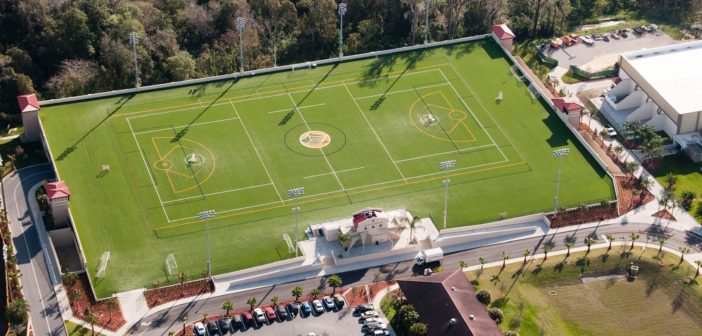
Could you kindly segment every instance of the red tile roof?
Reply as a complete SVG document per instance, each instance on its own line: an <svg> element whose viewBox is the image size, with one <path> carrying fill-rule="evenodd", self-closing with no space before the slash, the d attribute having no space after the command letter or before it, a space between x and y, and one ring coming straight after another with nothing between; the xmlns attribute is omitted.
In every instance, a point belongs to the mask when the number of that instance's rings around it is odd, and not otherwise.
<svg viewBox="0 0 702 336"><path fill-rule="evenodd" d="M492 30L493 33L501 40L510 39L514 39L516 36L507 25L503 24L498 24L500 25L493 25Z"/></svg>
<svg viewBox="0 0 702 336"><path fill-rule="evenodd" d="M56 182L46 182L45 187L47 194L48 199L52 200L57 198L70 197L70 191L68 187L63 180Z"/></svg>
<svg viewBox="0 0 702 336"><path fill-rule="evenodd" d="M559 110L560 111L564 112L568 112L576 110L580 110L584 108L585 107L579 104L580 103L566 101L565 99L561 98L553 98L552 101L554 104Z"/></svg>
<svg viewBox="0 0 702 336"><path fill-rule="evenodd" d="M429 276L419 276L403 279L397 281L403 294L415 308L419 315L421 322L426 323L429 329L428 336L502 336L497 324L489 317L486 307L477 300L474 289L465 275L459 269L454 272L443 272L435 273ZM457 322L451 326L449 322L452 317Z"/></svg>
<svg viewBox="0 0 702 336"><path fill-rule="evenodd" d="M37 111L41 108L37 98L35 94L29 94L25 95L17 96L17 100L19 105L19 108L21 113Z"/></svg>
<svg viewBox="0 0 702 336"><path fill-rule="evenodd" d="M377 217L376 211L377 212L381 212L382 210L383 209L367 208L365 209L357 212L353 214L353 218L354 228L358 230L358 225L365 220L369 218Z"/></svg>

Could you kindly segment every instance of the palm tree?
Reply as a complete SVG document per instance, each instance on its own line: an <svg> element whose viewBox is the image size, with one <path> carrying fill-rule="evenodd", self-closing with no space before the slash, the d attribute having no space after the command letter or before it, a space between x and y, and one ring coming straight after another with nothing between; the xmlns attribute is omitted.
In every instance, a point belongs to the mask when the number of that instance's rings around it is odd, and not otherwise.
<svg viewBox="0 0 702 336"><path fill-rule="evenodd" d="M667 188L665 189L669 189L671 188L675 185L677 181L677 177L671 172L670 172L666 174L665 178L666 184L667 182Z"/></svg>
<svg viewBox="0 0 702 336"><path fill-rule="evenodd" d="M681 254L681 256L678 265L680 265L684 260L684 255L688 253L689 252L689 248L685 247L680 247L679 250Z"/></svg>
<svg viewBox="0 0 702 336"><path fill-rule="evenodd" d="M181 289L182 288L184 284L187 279L187 274L183 272L182 272L177 275L180 285Z"/></svg>
<svg viewBox="0 0 702 336"><path fill-rule="evenodd" d="M292 294L295 298L295 302L299 302L299 298L303 295L303 290L301 287L297 286L292 289Z"/></svg>
<svg viewBox="0 0 702 336"><path fill-rule="evenodd" d="M98 321L98 317L88 308L85 313L84 318L85 322L89 323L91 327L91 335L94 336L95 334L95 325Z"/></svg>
<svg viewBox="0 0 702 336"><path fill-rule="evenodd" d="M485 258L481 257L479 257L479 262L481 265L480 271L482 272L482 271L484 267L484 265L486 262Z"/></svg>
<svg viewBox="0 0 702 336"><path fill-rule="evenodd" d="M588 237L585 238L585 242L587 246L587 248L586 255L590 253L591 247L592 243L593 245L594 240L593 238L588 236Z"/></svg>
<svg viewBox="0 0 702 336"><path fill-rule="evenodd" d="M567 251L566 258L570 256L570 250L574 245L573 241L570 238L567 242L566 240L565 246L567 247Z"/></svg>
<svg viewBox="0 0 702 336"><path fill-rule="evenodd" d="M187 314L183 315L183 316L181 320L183 328L183 330L182 335L186 335L186 325L188 320L188 316Z"/></svg>
<svg viewBox="0 0 702 336"><path fill-rule="evenodd" d="M346 250L349 248L345 245L350 241L351 238L349 233L340 233L338 236L338 240L344 249Z"/></svg>
<svg viewBox="0 0 702 336"><path fill-rule="evenodd" d="M607 234L606 237L609 242L609 245L607 251L610 251L612 247L612 243L615 239L615 237L611 234Z"/></svg>
<svg viewBox="0 0 702 336"><path fill-rule="evenodd" d="M591 129L591 121L596 118L597 114L598 116L599 111L600 110L596 109L592 111L588 114L590 115L588 123L588 128Z"/></svg>
<svg viewBox="0 0 702 336"><path fill-rule="evenodd" d="M273 296L271 299L271 304L272 302L273 306L277 306L277 305L280 300L281 299L277 296Z"/></svg>
<svg viewBox="0 0 702 336"><path fill-rule="evenodd" d="M590 112L586 109L581 109L579 115L579 124L582 123L582 118L585 116L590 114Z"/></svg>
<svg viewBox="0 0 702 336"><path fill-rule="evenodd" d="M617 145L613 147L613 151L618 159L619 159L621 154L624 150L623 146Z"/></svg>
<svg viewBox="0 0 702 336"><path fill-rule="evenodd" d="M459 260L459 267L462 271L467 265L466 262L463 260Z"/></svg>
<svg viewBox="0 0 702 336"><path fill-rule="evenodd" d="M655 135L643 143L642 151L644 154L644 162L649 162L654 159L662 157L663 151L663 142L662 137L658 136L659 135Z"/></svg>
<svg viewBox="0 0 702 336"><path fill-rule="evenodd" d="M118 306L117 302L115 298L108 298L106 302L106 307L109 313L110 321L111 321L113 312L117 307Z"/></svg>
<svg viewBox="0 0 702 336"><path fill-rule="evenodd" d="M70 287L71 287L76 283L78 278L76 274L72 272L69 272L62 275L62 281L65 286Z"/></svg>
<svg viewBox="0 0 702 336"><path fill-rule="evenodd" d="M229 317L229 314L230 312L233 308L233 304L231 301L227 300L222 305L222 310L223 308L226 312L225 316Z"/></svg>
<svg viewBox="0 0 702 336"><path fill-rule="evenodd" d="M529 249L525 249L524 253L523 251L524 262L522 263L526 264L527 262L527 258L531 253Z"/></svg>
<svg viewBox="0 0 702 336"><path fill-rule="evenodd" d="M505 268L506 266L506 260L510 257L506 254L507 253L503 251L501 255L503 260L502 268Z"/></svg>
<svg viewBox="0 0 702 336"><path fill-rule="evenodd" d="M662 238L660 238L658 239L659 247L658 253L659 255L662 251L662 248L665 243L666 243L666 239Z"/></svg>
<svg viewBox="0 0 702 336"><path fill-rule="evenodd" d="M332 286L333 290L333 294L336 294L336 288L341 286L342 284L342 279L337 275L333 275L329 277L328 281L330 286Z"/></svg>
<svg viewBox="0 0 702 336"><path fill-rule="evenodd" d="M700 260L696 260L695 263L697 265L696 274L694 278L696 279L699 275L700 271L700 266L702 265L702 261Z"/></svg>
<svg viewBox="0 0 702 336"><path fill-rule="evenodd" d="M544 261L545 259L546 261L548 252L552 250L554 246L553 245L552 243L547 243L542 246L542 247L544 254Z"/></svg>
<svg viewBox="0 0 702 336"><path fill-rule="evenodd" d="M310 294L314 300L315 299L321 294L321 293L320 289L316 288L315 288L311 290Z"/></svg>
<svg viewBox="0 0 702 336"><path fill-rule="evenodd" d="M607 137L608 136L608 132L604 129L603 129L598 132L598 136L603 139Z"/></svg>
<svg viewBox="0 0 702 336"><path fill-rule="evenodd" d="M640 166L638 162L634 161L627 161L625 165L627 170L628 170L633 174L639 167Z"/></svg>
<svg viewBox="0 0 702 336"><path fill-rule="evenodd" d="M414 240L414 230L416 226L417 223L421 221L421 218L418 216L414 216L411 221L410 224L410 242L411 244Z"/></svg>
<svg viewBox="0 0 702 336"><path fill-rule="evenodd" d="M250 307L250 311L253 311L253 309L257 302L257 299L254 297L249 297L246 302Z"/></svg>
<svg viewBox="0 0 702 336"><path fill-rule="evenodd" d="M632 232L630 235L631 241L630 251L633 250L635 241L639 239L641 237L636 233Z"/></svg>
<svg viewBox="0 0 702 336"><path fill-rule="evenodd" d="M209 315L206 311L205 313L202 313L203 318L202 322L204 323L206 322Z"/></svg>
<svg viewBox="0 0 702 336"><path fill-rule="evenodd" d="M23 298L14 298L7 307L5 314L8 322L15 325L21 325L27 322L28 315L29 311L29 307L26 302Z"/></svg>

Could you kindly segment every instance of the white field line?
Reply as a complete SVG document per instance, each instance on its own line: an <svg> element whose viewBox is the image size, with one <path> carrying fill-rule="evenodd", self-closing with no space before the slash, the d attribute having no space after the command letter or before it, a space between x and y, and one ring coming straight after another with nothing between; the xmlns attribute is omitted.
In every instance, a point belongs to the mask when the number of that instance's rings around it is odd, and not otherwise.
<svg viewBox="0 0 702 336"><path fill-rule="evenodd" d="M321 104L317 104L311 105L298 107L298 109L304 109L309 108L323 106L327 104L325 103L319 103ZM286 109L282 109L273 111L267 112L269 114L273 114L285 112L287 111L288 112L292 110L293 109L287 108Z"/></svg>
<svg viewBox="0 0 702 336"><path fill-rule="evenodd" d="M468 148L457 150L459 151L455 150L445 152L426 155L404 159L394 161L398 163L416 160L426 158L438 156L448 154L459 152L469 152L477 149L496 146L495 144L487 144L489 145L485 145Z"/></svg>
<svg viewBox="0 0 702 336"><path fill-rule="evenodd" d="M220 122L224 121L237 120L239 119L236 117L232 118L228 118L212 121L197 123L196 123L189 125L179 125L166 128L165 128L143 131L133 133L138 135L143 134L157 132L165 130L170 130L176 128L181 128L195 126L203 125Z"/></svg>
<svg viewBox="0 0 702 336"><path fill-rule="evenodd" d="M362 115L371 130L389 158L404 181L407 182L406 178L392 157L387 148L378 135L373 126L365 114L355 98L346 85L344 87L354 103L358 110Z"/></svg>
<svg viewBox="0 0 702 336"><path fill-rule="evenodd" d="M481 128L486 134L496 147L505 160L509 160L501 149L496 143L490 134L480 121L466 102L465 102L451 82L450 82L441 69L437 69L441 74L452 89L458 98L464 106L471 114Z"/></svg>
<svg viewBox="0 0 702 336"><path fill-rule="evenodd" d="M142 115L139 115L127 117L129 119L134 119L148 117L164 114L179 112L189 110L202 108L202 106L189 106L191 107L182 108L178 108L171 110L159 112L155 112ZM210 106L213 106L225 105L229 102L223 102L219 103L215 103Z"/></svg>
<svg viewBox="0 0 702 336"><path fill-rule="evenodd" d="M436 87L450 85L447 83L442 83L438 84L422 86L417 86L412 89L401 90L393 91L386 93L377 94L359 97L354 98L358 100L371 98L388 95L399 93L402 93L414 91L418 89L424 89Z"/></svg>
<svg viewBox="0 0 702 336"><path fill-rule="evenodd" d="M127 121L134 140L138 147L139 152L146 169L148 175L158 199L165 216L168 222L172 221L170 220L165 208L161 197L156 186L156 184L153 178L147 162L144 156L144 152L141 148L136 136L134 133L130 120L127 117Z"/></svg>
<svg viewBox="0 0 702 336"><path fill-rule="evenodd" d="M319 148L319 149L323 156L332 173L337 181L342 190L344 190L344 186L340 180L335 170L324 152L323 148ZM294 108L298 113L309 131L311 131L311 129L304 117L301 110L298 108L298 104L297 104L292 96L292 94L288 93L288 95L291 101L294 106Z"/></svg>
<svg viewBox="0 0 702 336"><path fill-rule="evenodd" d="M239 188L226 190L222 191L204 194L198 196L194 196L165 201L162 203L165 204L172 203L191 199L195 199L204 197L209 196L227 193L245 190L258 188L272 185L272 183L266 183L264 184L256 185Z"/></svg>
<svg viewBox="0 0 702 336"><path fill-rule="evenodd" d="M254 150L262 166L263 167L270 182L273 186L275 191L278 196L280 202L285 203L273 181L271 176L262 158L253 141L236 108L231 99L229 101L246 134L248 139L249 139L250 143Z"/></svg>
<svg viewBox="0 0 702 336"><path fill-rule="evenodd" d="M357 167L355 168L340 170L336 171L336 173L341 173L353 171L363 169L366 167ZM305 176L304 179L311 178L319 177L329 175L333 173L323 173L321 174L313 175L309 176Z"/></svg>

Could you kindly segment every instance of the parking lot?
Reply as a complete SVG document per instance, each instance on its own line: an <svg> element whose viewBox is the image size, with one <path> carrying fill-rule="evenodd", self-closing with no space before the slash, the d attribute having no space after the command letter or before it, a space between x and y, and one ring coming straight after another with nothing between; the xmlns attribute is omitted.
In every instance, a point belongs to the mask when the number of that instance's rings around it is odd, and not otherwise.
<svg viewBox="0 0 702 336"><path fill-rule="evenodd" d="M362 331L363 324L362 320L357 313L354 317L353 309L345 305L341 308L335 308L331 310L326 309L321 313L301 314L295 317L290 317L286 320L281 321L278 317L275 322L249 327L241 330L230 331L231 335L285 336L295 335L306 336L312 333L318 336L326 335L352 336L365 335ZM388 324L386 319L382 316L382 312L378 309L377 311L383 323ZM215 336L216 333L207 332L208 336ZM391 330L389 335L395 335Z"/></svg>
<svg viewBox="0 0 702 336"><path fill-rule="evenodd" d="M598 40L591 46L581 42L572 46L568 46L557 49L552 48L548 48L546 54L559 61L559 67L567 68L571 65L575 65L587 71L598 71L611 66L618 61L618 55L623 53L669 45L680 43L661 31L653 33L639 34L629 33L627 38L612 39L608 42L602 40Z"/></svg>

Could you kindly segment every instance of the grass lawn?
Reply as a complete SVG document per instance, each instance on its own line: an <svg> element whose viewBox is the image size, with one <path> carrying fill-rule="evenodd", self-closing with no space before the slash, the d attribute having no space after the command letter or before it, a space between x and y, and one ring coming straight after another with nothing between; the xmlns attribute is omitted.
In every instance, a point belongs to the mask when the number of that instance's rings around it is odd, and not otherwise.
<svg viewBox="0 0 702 336"><path fill-rule="evenodd" d="M603 335L698 335L702 324L702 288L697 281L687 286L682 280L695 276L695 269L686 264L677 268L679 257L667 253L660 261L656 259L657 249L651 248L644 252L636 247L630 256L621 253L628 251L628 247L614 247L607 256L606 249L593 250L585 260L585 253L574 253L563 263L565 255L551 256L543 265L539 259L523 267L521 263L509 265L501 272L499 267L487 269L479 277L479 288L490 290L494 301L501 305L506 316L500 329L508 331L513 320L520 320L518 330L521 335ZM612 274L624 274L632 262L640 267L640 275L633 283L625 279L609 279L583 283L578 278L579 274L588 277ZM470 280L475 280L479 272L471 272L467 274Z"/></svg>
<svg viewBox="0 0 702 336"><path fill-rule="evenodd" d="M209 221L214 275L291 257L281 235L293 233L294 221L287 189L305 186L305 195L299 198L301 226L347 216L364 207L405 208L418 215L442 217L444 172L438 171L440 161L456 160L456 167L450 170L451 179L448 226L455 227L496 220L502 211L513 217L551 209L558 165L551 155L553 148L569 146L572 154L564 161L560 201L565 207L614 198L611 180L584 151L558 118L530 96L527 87L513 76L509 61L492 39L323 67L84 102L44 107L39 113L61 178L66 180L72 192L71 208L98 297L147 285L157 280L164 284L177 281L165 273L165 257L173 252L180 272L186 272L190 278L201 277L207 256L205 224L196 220L196 213L214 208L218 217ZM105 278L94 277L104 251L112 252ZM505 94L502 102L494 101L500 90ZM109 172L100 171L103 164L111 166Z"/></svg>
<svg viewBox="0 0 702 336"><path fill-rule="evenodd" d="M664 157L660 167L653 174L662 186L667 186L665 179L668 173L672 173L677 178L676 185L676 193L679 198L681 192L688 191L693 191L697 197L689 211L695 218L698 222L702 222L702 212L700 212L700 204L699 197L702 196L702 165L693 163L684 153Z"/></svg>
<svg viewBox="0 0 702 336"><path fill-rule="evenodd" d="M69 336L86 336L91 335L91 330L90 328L86 328L80 325L74 323L70 321L64 321ZM103 334L96 332L95 335L99 336Z"/></svg>

